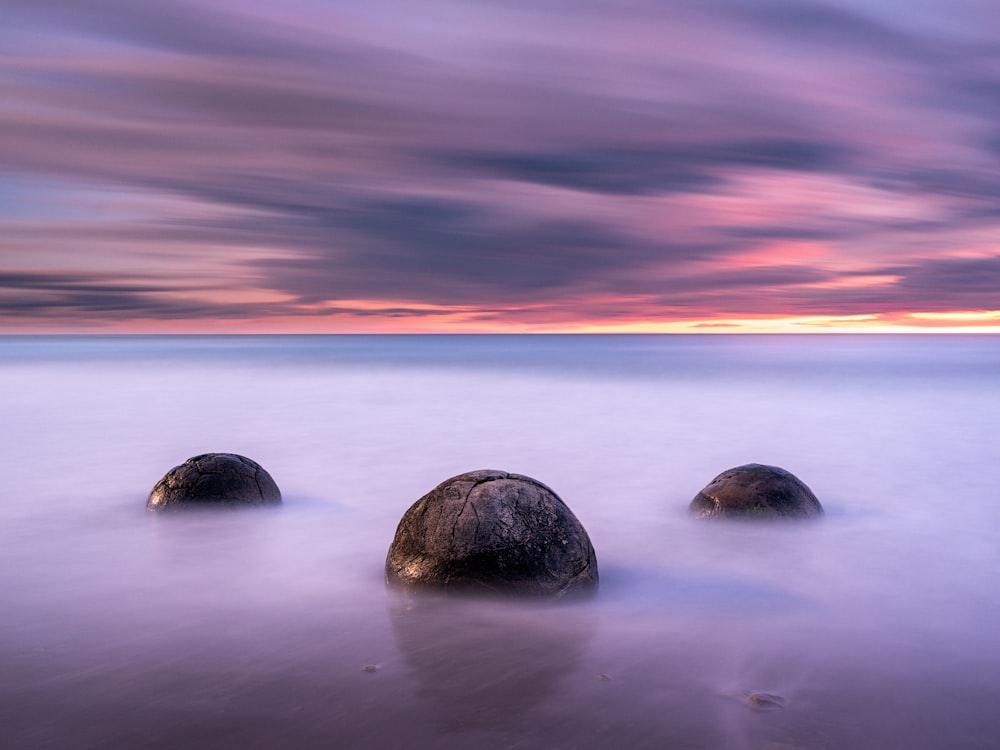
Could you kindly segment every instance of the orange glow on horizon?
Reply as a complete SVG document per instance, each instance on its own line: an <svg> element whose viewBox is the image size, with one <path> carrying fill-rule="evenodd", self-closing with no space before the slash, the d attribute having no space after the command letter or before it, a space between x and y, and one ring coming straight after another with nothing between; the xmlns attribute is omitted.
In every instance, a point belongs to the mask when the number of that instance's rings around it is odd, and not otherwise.
<svg viewBox="0 0 1000 750"><path fill-rule="evenodd" d="M11 334L437 334L749 334L844 333L1000 333L1000 311L962 311L843 315L820 315L655 319L640 318L605 321L576 321L566 320L545 322L540 319L555 312L515 308L491 311L488 315L475 308L458 308L401 302L357 300L316 306L307 314L253 318L194 320L170 320L140 319L113 322L81 319L70 328L62 320L0 321L0 333ZM523 320L510 320L519 314L525 315Z"/></svg>
<svg viewBox="0 0 1000 750"><path fill-rule="evenodd" d="M956 311L952 312L921 312L909 313L910 317L926 320L939 321L988 321L993 320L1000 323L1000 311Z"/></svg>

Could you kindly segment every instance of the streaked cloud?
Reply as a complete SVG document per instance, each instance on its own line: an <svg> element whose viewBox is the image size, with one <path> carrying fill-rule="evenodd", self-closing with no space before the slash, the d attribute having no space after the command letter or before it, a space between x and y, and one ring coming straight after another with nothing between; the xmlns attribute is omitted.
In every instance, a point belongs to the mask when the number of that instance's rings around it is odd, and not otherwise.
<svg viewBox="0 0 1000 750"><path fill-rule="evenodd" d="M525 6L433 0L419 9L399 2L230 1L136 3L123 0L8 0L0 36L0 166L0 330L108 329L351 330L589 330L613 327L726 329L753 321L809 319L808 326L983 324L1000 305L1000 113L1000 11L986 1L864 2L542 2Z"/></svg>

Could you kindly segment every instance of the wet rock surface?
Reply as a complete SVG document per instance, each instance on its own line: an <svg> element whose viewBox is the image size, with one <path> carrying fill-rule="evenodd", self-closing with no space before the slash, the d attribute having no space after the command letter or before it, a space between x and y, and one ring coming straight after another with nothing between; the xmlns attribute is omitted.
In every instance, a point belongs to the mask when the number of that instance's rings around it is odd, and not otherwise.
<svg viewBox="0 0 1000 750"><path fill-rule="evenodd" d="M818 516L824 512L814 493L793 474L779 467L757 464L748 464L722 472L694 497L689 508L698 517L785 518L804 518Z"/></svg>
<svg viewBox="0 0 1000 750"><path fill-rule="evenodd" d="M510 594L529 594L556 596L593 589L599 580L595 553L586 531L572 512L551 489L530 477L493 470L484 470L465 473L445 481L412 505L402 517L387 556L385 570L388 583Z"/></svg>
<svg viewBox="0 0 1000 750"><path fill-rule="evenodd" d="M255 461L240 455L225 453L209 453L190 458L182 464L171 469L153 488L148 498L146 506L148 510L164 510L188 507L205 507L235 505L272 505L281 503L280 491L271 476Z"/></svg>

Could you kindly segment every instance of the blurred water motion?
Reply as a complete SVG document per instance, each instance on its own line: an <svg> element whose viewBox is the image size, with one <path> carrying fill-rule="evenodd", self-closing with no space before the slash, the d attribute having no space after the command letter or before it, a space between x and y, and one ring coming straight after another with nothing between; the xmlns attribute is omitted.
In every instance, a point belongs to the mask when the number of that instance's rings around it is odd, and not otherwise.
<svg viewBox="0 0 1000 750"><path fill-rule="evenodd" d="M0 521L0 747L508 747L859 748L993 748L1000 733L1000 643L994 573L1000 560L1000 506L993 501L1000 474L993 437L1000 415L1000 352L991 338L853 337L361 337L166 338L0 338L0 410L4 424ZM398 518L412 502L448 476L476 468L500 468L539 477L564 499L591 534L601 566L602 586L596 598L566 606L396 596L385 589L381 567ZM282 508L159 517L144 512L145 496L164 470L208 449L237 452L261 462L286 498ZM750 461L786 466L811 486L827 510L824 520L803 524L699 524L685 513L692 495L723 468ZM781 710L754 710L751 694L775 695Z"/></svg>

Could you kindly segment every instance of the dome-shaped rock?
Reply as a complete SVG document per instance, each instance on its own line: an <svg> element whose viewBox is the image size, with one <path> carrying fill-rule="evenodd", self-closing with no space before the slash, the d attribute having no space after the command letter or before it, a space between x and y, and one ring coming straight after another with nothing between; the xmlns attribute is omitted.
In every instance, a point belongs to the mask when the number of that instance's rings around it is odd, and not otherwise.
<svg viewBox="0 0 1000 750"><path fill-rule="evenodd" d="M493 470L480 470L459 475L440 484L410 507L402 517L387 556L385 570L387 582L510 593L558 596L596 586L598 579L596 556L588 535L576 517L551 489L530 477Z"/></svg>
<svg viewBox="0 0 1000 750"><path fill-rule="evenodd" d="M240 455L225 453L209 453L190 458L182 464L171 469L153 488L148 498L146 506L148 510L161 510L185 507L203 507L223 505L270 505L281 503L280 491L271 476L255 461Z"/></svg>
<svg viewBox="0 0 1000 750"><path fill-rule="evenodd" d="M775 518L779 517L802 518L821 515L823 510L818 500L811 490L793 474L778 467L756 464L748 464L724 471L717 476L691 500L690 509L698 517L754 517Z"/></svg>

